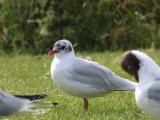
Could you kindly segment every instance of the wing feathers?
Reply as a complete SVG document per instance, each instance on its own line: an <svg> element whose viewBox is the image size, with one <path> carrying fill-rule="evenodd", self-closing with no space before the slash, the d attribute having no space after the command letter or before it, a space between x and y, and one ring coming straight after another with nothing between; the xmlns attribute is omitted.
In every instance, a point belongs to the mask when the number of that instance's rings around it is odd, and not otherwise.
<svg viewBox="0 0 160 120"><path fill-rule="evenodd" d="M93 87L99 89L109 90L110 89L120 91L134 91L136 87L137 84L126 79L122 78L118 76L107 68L97 63L92 61L88 61L80 58L77 58L74 63L72 67L72 75L73 79L77 80L77 82L79 81L83 84L88 84Z"/></svg>
<svg viewBox="0 0 160 120"><path fill-rule="evenodd" d="M58 105L58 103L54 102L33 102L28 105L26 106L28 107L32 107L43 106L47 106Z"/></svg>
<svg viewBox="0 0 160 120"><path fill-rule="evenodd" d="M39 94L41 95L13 95L16 97L24 99L30 99L28 100L33 101L45 98L46 97L48 96L44 94Z"/></svg>

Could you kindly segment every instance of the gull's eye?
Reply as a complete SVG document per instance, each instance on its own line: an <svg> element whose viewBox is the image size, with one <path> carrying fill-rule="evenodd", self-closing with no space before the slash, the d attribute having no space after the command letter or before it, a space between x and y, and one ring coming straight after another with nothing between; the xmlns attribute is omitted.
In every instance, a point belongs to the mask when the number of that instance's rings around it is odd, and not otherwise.
<svg viewBox="0 0 160 120"><path fill-rule="evenodd" d="M65 46L60 46L59 49L64 50L65 48Z"/></svg>
<svg viewBox="0 0 160 120"><path fill-rule="evenodd" d="M130 66L128 66L128 71L132 71L133 68Z"/></svg>

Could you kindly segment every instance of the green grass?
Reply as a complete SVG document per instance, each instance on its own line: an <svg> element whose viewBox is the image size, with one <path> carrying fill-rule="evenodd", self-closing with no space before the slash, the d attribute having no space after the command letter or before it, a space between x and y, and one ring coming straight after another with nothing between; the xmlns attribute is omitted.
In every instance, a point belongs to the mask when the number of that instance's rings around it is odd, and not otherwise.
<svg viewBox="0 0 160 120"><path fill-rule="evenodd" d="M51 119L72 120L70 119L79 120L104 120L102 119L109 120L136 120L153 119L148 115L146 114L137 106L134 95L134 92L114 92L104 97L89 99L89 108L87 114L83 109L83 101L81 98L77 98L69 95L65 93L56 86L53 82L50 73L50 67L52 60L54 56L43 56L21 55L1 55L0 58L0 89L7 93L12 94L39 94L44 93L48 95L47 99L40 100L42 101L59 102L59 105L55 106L47 107L42 107L46 109L51 109L45 114L36 115L32 114L27 114L13 115L1 118L5 120L7 119L22 120L30 120L34 119L47 120ZM134 81L133 77L132 77L123 71L120 66L120 58L123 52L108 52L103 53L76 53L76 55L85 58L89 56L93 58L97 62L107 67L118 75L131 80ZM160 65L160 50L154 50L150 49L148 50L142 50L152 57Z"/></svg>

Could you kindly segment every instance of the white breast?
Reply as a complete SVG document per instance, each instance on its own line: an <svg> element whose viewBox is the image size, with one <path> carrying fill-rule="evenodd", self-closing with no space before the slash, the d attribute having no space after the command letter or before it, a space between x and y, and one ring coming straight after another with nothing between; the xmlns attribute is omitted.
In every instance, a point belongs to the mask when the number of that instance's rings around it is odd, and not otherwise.
<svg viewBox="0 0 160 120"><path fill-rule="evenodd" d="M144 86L143 88L137 87L135 93L136 101L138 105L142 110L150 115L155 118L160 119L160 104L156 104L158 103L153 99L150 99L148 96L148 91L149 89L147 88L151 86L149 85L145 86L144 84L145 88Z"/></svg>
<svg viewBox="0 0 160 120"><path fill-rule="evenodd" d="M62 89L63 88L67 85L69 81L65 79L70 75L68 72L70 70L68 70L70 66L68 63L66 64L62 62L57 60L58 59L54 59L51 66L51 74L54 81L57 85L59 87Z"/></svg>
<svg viewBox="0 0 160 120"><path fill-rule="evenodd" d="M67 62L66 60L64 61L62 60L60 61L56 59L54 59L51 66L51 74L53 79L57 86L65 92L74 96L79 96L79 92L78 88L81 86L73 80L71 79L67 79L72 77L69 76L71 76L71 72L70 74L69 69L71 69L71 62Z"/></svg>

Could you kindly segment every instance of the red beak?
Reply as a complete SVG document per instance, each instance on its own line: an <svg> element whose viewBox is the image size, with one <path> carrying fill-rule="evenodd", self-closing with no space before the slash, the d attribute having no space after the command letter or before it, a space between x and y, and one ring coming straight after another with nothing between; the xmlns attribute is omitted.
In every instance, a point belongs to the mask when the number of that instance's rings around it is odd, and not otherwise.
<svg viewBox="0 0 160 120"><path fill-rule="evenodd" d="M135 72L135 78L139 84L139 77L138 72Z"/></svg>
<svg viewBox="0 0 160 120"><path fill-rule="evenodd" d="M49 50L48 56L54 54L58 52L58 51L54 49L50 51Z"/></svg>

